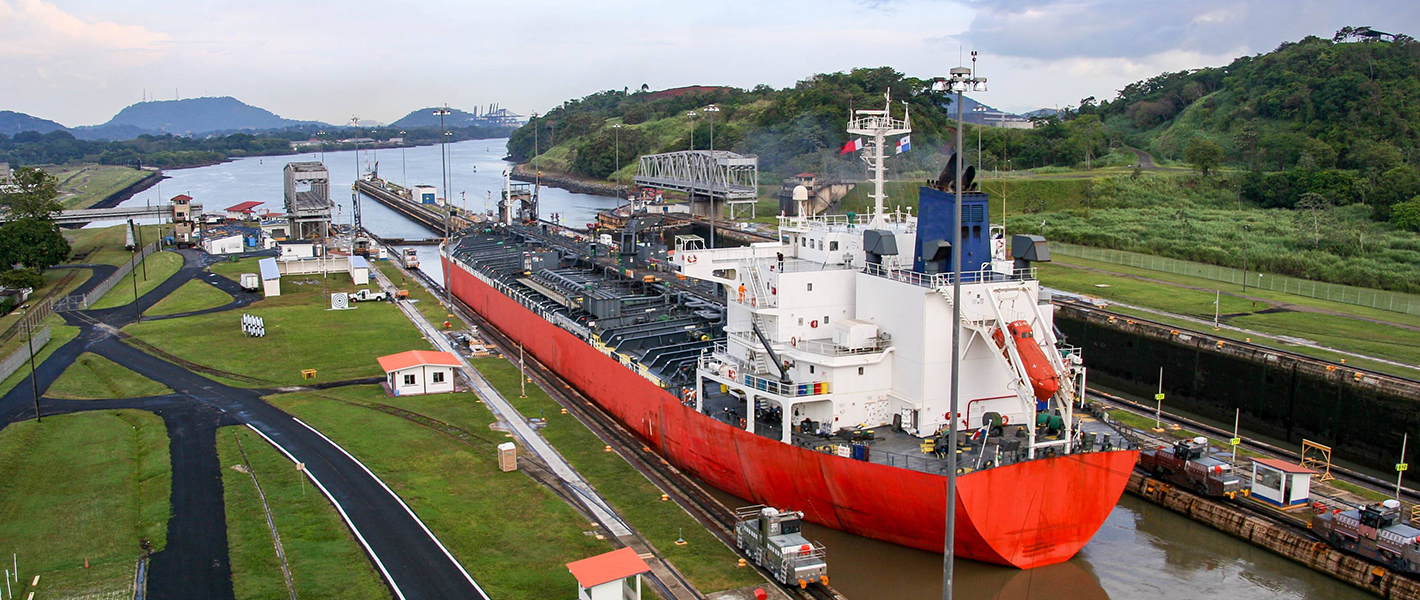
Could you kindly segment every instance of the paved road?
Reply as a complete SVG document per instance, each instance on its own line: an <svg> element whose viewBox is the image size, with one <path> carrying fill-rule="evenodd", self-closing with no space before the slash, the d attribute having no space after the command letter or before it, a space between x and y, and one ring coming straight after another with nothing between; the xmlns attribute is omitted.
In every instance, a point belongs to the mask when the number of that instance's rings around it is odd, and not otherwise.
<svg viewBox="0 0 1420 600"><path fill-rule="evenodd" d="M116 331L135 317L132 305L101 310L63 313L68 322L81 328L79 336L59 348L36 369L39 388L45 391L82 352L94 352L174 390L172 395L124 400L74 401L41 397L41 414L51 414L120 408L147 410L163 418L169 434L173 471L172 508L166 548L152 557L148 597L158 600L169 598L233 598L221 480L215 441L216 429L228 425L249 425L294 460L305 463L308 475L337 505L343 517L398 598L486 598L485 594L408 507L360 462L313 429L260 399L274 390L230 387L121 342ZM196 276L212 283L202 272L205 254L184 250L185 265L174 277L138 299L141 306L150 306ZM20 384L0 399L0 429L12 422L34 418L30 386ZM234 296L227 308L249 304L255 297L217 281L215 285Z"/></svg>

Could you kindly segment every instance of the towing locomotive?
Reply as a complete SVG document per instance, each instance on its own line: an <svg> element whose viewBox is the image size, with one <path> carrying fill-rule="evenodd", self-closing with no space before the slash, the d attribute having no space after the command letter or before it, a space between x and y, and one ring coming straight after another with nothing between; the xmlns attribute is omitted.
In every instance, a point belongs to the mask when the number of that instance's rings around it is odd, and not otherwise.
<svg viewBox="0 0 1420 600"><path fill-rule="evenodd" d="M1397 500L1389 499L1383 502L1345 511L1327 510L1325 506L1318 503L1314 505L1315 514L1311 522L1312 530L1336 548L1359 555L1387 566L1394 571L1414 573L1420 572L1420 530L1404 522L1400 513L1401 504Z"/></svg>
<svg viewBox="0 0 1420 600"><path fill-rule="evenodd" d="M803 537L801 533L803 513L798 511L783 511L761 505L756 505L737 509L736 546L757 564L769 571L775 580L784 585L799 585L802 589L815 582L828 584L827 568L824 547Z"/></svg>
<svg viewBox="0 0 1420 600"><path fill-rule="evenodd" d="M1171 447L1161 446L1154 449L1141 451L1140 465L1154 475L1171 483L1190 489L1204 496L1233 499L1240 493L1246 496L1249 492L1245 487L1242 479L1233 473L1231 464L1210 455L1210 445L1205 437L1197 437L1190 440L1180 440Z"/></svg>

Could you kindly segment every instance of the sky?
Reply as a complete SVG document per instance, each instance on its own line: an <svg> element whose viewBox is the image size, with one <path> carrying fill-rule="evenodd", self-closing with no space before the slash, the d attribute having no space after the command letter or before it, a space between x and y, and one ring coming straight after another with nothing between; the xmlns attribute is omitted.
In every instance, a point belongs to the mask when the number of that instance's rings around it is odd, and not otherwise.
<svg viewBox="0 0 1420 600"><path fill-rule="evenodd" d="M693 85L786 86L817 73L887 65L916 78L942 76L973 50L979 53L978 72L989 79L989 92L974 95L984 103L1013 112L1073 105L1084 97L1111 98L1123 85L1167 71L1227 64L1237 56L1264 52L1307 35L1329 36L1345 24L1420 36L1420 2L1413 0L1200 0L1157 2L1150 0L735 0L687 2L678 0L569 0L373 2L366 0L147 0L143 2L0 0L0 110L16 110L71 126L101 124L126 105L148 99L230 95L288 118L345 124L352 116L388 123L417 108L444 104L465 109L494 102L524 116L600 90Z"/></svg>

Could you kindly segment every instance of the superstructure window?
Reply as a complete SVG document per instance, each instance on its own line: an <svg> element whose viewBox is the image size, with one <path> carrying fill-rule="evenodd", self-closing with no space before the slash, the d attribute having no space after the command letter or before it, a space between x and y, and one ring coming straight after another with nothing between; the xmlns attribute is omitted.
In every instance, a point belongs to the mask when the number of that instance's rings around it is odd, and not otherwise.
<svg viewBox="0 0 1420 600"><path fill-rule="evenodd" d="M865 371L864 367L857 367L858 375L864 375Z"/></svg>
<svg viewBox="0 0 1420 600"><path fill-rule="evenodd" d="M839 241L831 241L829 244L829 251L837 251L839 248Z"/></svg>
<svg viewBox="0 0 1420 600"><path fill-rule="evenodd" d="M815 367L814 365L810 365L809 368L809 373L811 374L815 373Z"/></svg>
<svg viewBox="0 0 1420 600"><path fill-rule="evenodd" d="M811 282L807 284L807 291L813 291L813 282L812 284Z"/></svg>
<svg viewBox="0 0 1420 600"><path fill-rule="evenodd" d="M808 242L807 238L800 238L800 243L801 247L807 247Z"/></svg>

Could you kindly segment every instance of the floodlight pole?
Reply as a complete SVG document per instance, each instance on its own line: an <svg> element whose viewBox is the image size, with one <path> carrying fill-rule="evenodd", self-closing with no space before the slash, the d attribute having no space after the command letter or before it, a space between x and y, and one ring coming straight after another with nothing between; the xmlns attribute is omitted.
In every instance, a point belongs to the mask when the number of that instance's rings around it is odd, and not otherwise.
<svg viewBox="0 0 1420 600"><path fill-rule="evenodd" d="M715 218L716 214L715 199L713 194L715 178L719 171L717 162L714 156L713 121L714 114L721 110L717 105L712 104L703 108L702 111L708 113L709 124L710 128L710 142L709 147L712 170L711 179L710 214L710 229L709 246L712 250L715 246Z"/></svg>
<svg viewBox="0 0 1420 600"><path fill-rule="evenodd" d="M445 116L452 113L446 105L433 113L440 117L440 139L442 178L443 191L445 195L444 218L444 241L445 253L449 252L448 245L450 237L450 222L452 207L449 187L450 185L448 173L446 153L447 147L447 137L450 133L445 130ZM450 316L453 308L447 269L441 264L441 271L444 280L445 304ZM447 320L452 322L452 315Z"/></svg>

